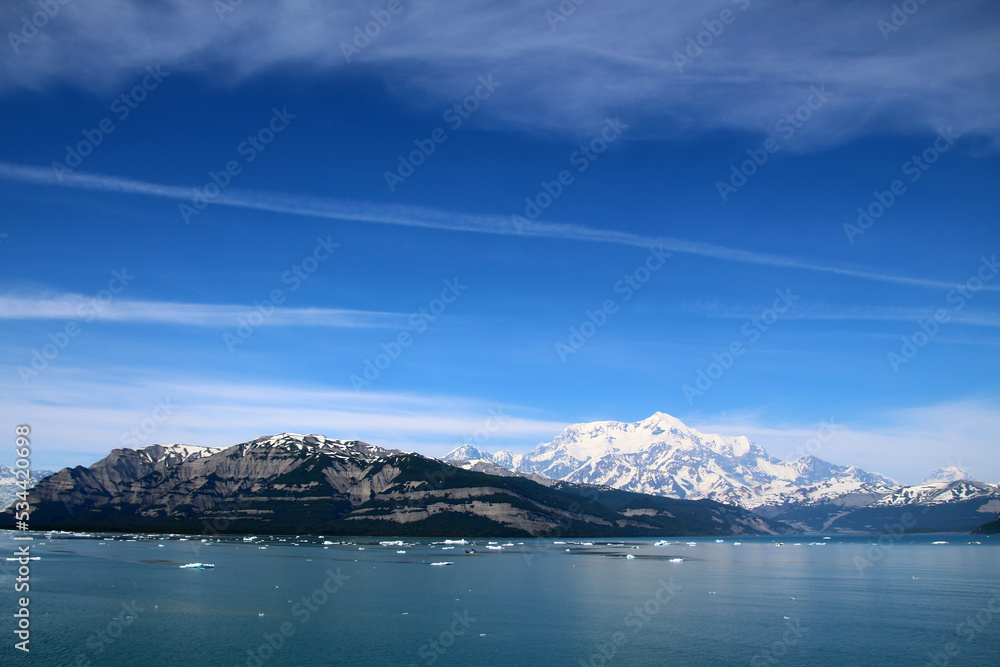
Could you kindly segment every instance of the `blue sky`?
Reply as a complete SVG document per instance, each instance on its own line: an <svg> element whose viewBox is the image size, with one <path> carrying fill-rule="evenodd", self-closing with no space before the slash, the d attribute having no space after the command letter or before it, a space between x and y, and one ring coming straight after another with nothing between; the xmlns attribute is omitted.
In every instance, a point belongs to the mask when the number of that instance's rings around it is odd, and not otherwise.
<svg viewBox="0 0 1000 667"><path fill-rule="evenodd" d="M663 410L704 431L749 435L777 457L794 459L827 421L838 426L813 452L834 463L859 465L913 483L937 467L961 464L982 480L999 481L1000 361L998 177L999 11L987 2L926 3L895 17L892 2L584 3L564 17L555 2L425 4L362 2L331 10L325 3L211 4L72 1L48 17L31 1L0 8L0 114L7 129L0 150L0 383L3 423L33 425L36 468L89 464L115 447L171 442L225 446L279 431L314 432L439 455L464 442L525 452L571 423L606 419L636 421Z"/></svg>

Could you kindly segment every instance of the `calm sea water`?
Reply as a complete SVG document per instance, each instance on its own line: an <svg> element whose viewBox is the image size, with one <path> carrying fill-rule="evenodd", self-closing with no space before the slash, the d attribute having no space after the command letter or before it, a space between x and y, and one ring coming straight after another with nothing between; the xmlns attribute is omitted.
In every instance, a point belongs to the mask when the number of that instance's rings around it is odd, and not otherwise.
<svg viewBox="0 0 1000 667"><path fill-rule="evenodd" d="M593 545L536 540L497 540L503 550L488 550L486 539L448 549L430 540L406 540L402 547L364 538L325 546L316 538L191 540L78 538L36 535L31 548L40 560L30 562L30 655L14 649L15 562L0 577L3 613L0 664L136 666L197 665L241 666L386 665L671 665L694 666L739 665L1000 665L1000 539L957 535L884 538L879 549L871 537L782 539L762 538L677 540L669 546L654 546L653 540L594 541ZM0 532L0 553L9 558L19 543ZM214 563L215 569L180 569L189 562Z"/></svg>

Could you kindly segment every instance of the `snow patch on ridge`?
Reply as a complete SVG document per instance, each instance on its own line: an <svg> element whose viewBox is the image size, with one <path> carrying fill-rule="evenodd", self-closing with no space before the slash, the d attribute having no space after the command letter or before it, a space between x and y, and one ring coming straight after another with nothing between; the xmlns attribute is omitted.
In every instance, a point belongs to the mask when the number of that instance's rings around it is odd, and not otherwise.
<svg viewBox="0 0 1000 667"><path fill-rule="evenodd" d="M275 435L259 437L249 442L235 446L242 450L249 449L274 450L291 452L304 451L315 451L342 458L361 458L367 460L372 460L391 454L390 450L386 450L361 441L332 439L322 435L309 434L281 433Z"/></svg>
<svg viewBox="0 0 1000 667"><path fill-rule="evenodd" d="M226 448L222 447L209 447L181 444L154 444L135 449L136 452L147 457L152 464L167 460L172 464L209 456Z"/></svg>

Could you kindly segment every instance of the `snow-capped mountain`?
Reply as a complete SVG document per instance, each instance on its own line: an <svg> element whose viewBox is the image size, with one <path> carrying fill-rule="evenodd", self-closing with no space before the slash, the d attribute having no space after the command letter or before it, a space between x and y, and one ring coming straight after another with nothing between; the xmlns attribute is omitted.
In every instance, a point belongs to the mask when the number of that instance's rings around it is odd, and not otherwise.
<svg viewBox="0 0 1000 667"><path fill-rule="evenodd" d="M218 447L209 447L180 444L170 444L166 445L154 444L143 447L134 450L149 464L155 466L162 463L173 465L181 462L195 459L212 454L224 448Z"/></svg>
<svg viewBox="0 0 1000 667"><path fill-rule="evenodd" d="M0 510L7 508L16 499L17 495L22 489L19 483L20 481L14 468L0 465ZM31 470L28 481L29 488L42 479L51 475L55 471L45 470Z"/></svg>
<svg viewBox="0 0 1000 667"><path fill-rule="evenodd" d="M359 441L348 441L329 438L325 436L314 434L304 434L284 433L270 436L264 436L237 446L237 453L241 455L250 450L276 450L285 452L322 453L337 458L350 458L371 461L388 455L392 453L400 453L396 450L388 450ZM220 451L224 448L219 448L215 451Z"/></svg>
<svg viewBox="0 0 1000 667"><path fill-rule="evenodd" d="M13 484L21 479L17 473L17 469L8 466L0 465L0 484ZM53 473L53 471L47 470L32 470L29 475L29 483L31 484Z"/></svg>
<svg viewBox="0 0 1000 667"><path fill-rule="evenodd" d="M947 481L924 483L918 485L900 488L874 502L872 506L895 506L919 504L928 505L959 502L968 500L981 499L1000 498L1000 486L964 479L956 481ZM996 506L984 511L1000 511L1000 502Z"/></svg>
<svg viewBox="0 0 1000 667"><path fill-rule="evenodd" d="M963 468L955 466L940 468L931 473L928 477L921 481L919 485L923 485L939 483L946 483L963 480L972 481L978 481L967 471Z"/></svg>
<svg viewBox="0 0 1000 667"><path fill-rule="evenodd" d="M858 494L849 494L829 500L758 508L754 510L763 516L784 522L806 532L839 533L867 533L884 532L888 527L901 526L913 531L928 532L972 532L1000 512L1000 486L965 480L936 482L894 489L890 493L875 497Z"/></svg>
<svg viewBox="0 0 1000 667"><path fill-rule="evenodd" d="M491 454L465 444L446 455L443 460L469 467L484 461L514 470L577 483L605 485L629 491L687 499L706 498L747 508L836 497L848 493L869 493L878 497L901 485L892 479L851 466L837 466L809 455L790 463L770 456L760 446L743 436L731 437L701 433L668 414L657 413L647 419L633 423L605 421L571 425L551 442L540 444L525 455L503 451Z"/></svg>
<svg viewBox="0 0 1000 667"><path fill-rule="evenodd" d="M338 440L322 436L282 433L223 448L159 445L134 450L120 447L89 467L65 468L38 483L29 493L32 527L91 531L206 532L420 536L562 536L568 527L577 536L743 535L792 533L793 529L750 512L716 503L699 503L561 483L544 485L508 472L505 476L464 472L417 454L379 448L360 441Z"/></svg>
<svg viewBox="0 0 1000 667"><path fill-rule="evenodd" d="M526 455L522 454L514 454L508 451L504 450L491 454L482 451L471 445L462 445L449 453L444 460L459 461L481 461L488 462L509 470L518 470L524 461Z"/></svg>

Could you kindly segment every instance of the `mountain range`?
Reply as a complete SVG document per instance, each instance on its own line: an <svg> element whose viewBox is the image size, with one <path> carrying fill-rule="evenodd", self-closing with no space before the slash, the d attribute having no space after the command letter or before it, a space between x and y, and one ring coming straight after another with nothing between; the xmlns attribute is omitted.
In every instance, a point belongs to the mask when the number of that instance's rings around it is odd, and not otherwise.
<svg viewBox="0 0 1000 667"><path fill-rule="evenodd" d="M541 478L546 484L517 475L501 476L466 470L417 454L384 449L362 442L286 433L257 439L225 448L167 445L117 449L90 467L65 468L34 485L30 492L32 528L94 531L419 536L563 536L586 537L777 534L795 532L787 526L740 508L708 500L682 500Z"/></svg>
<svg viewBox="0 0 1000 667"><path fill-rule="evenodd" d="M910 515L916 516L912 530L972 530L1000 511L1000 487L972 480L966 471L956 467L938 469L919 485L907 487L890 478L852 466L838 466L810 455L791 462L777 459L747 437L704 434L661 412L636 423L604 421L571 425L550 442L542 443L523 455L505 451L490 453L465 444L451 451L442 459L467 469L505 468L519 474L541 476L576 483L604 485L634 492L683 499L709 499L749 509L767 518L776 518L807 532L878 532Z"/></svg>
<svg viewBox="0 0 1000 667"><path fill-rule="evenodd" d="M64 469L39 481L46 471L37 471L32 479L32 527L98 530L201 532L210 524L219 532L318 533L364 535L544 535L556 532L578 536L671 535L779 533L791 530L812 533L877 533L902 525L912 531L972 531L1000 514L1000 487L975 480L957 466L936 470L918 485L905 486L883 475L806 456L790 462L774 458L747 437L704 434L661 412L636 423L605 421L572 425L551 441L520 455L507 451L491 453L463 444L440 460L351 440L337 440L317 435L278 434L223 448L176 444L116 449L92 466ZM13 470L0 467L0 481L13 481ZM3 507L14 499L13 484Z"/></svg>

